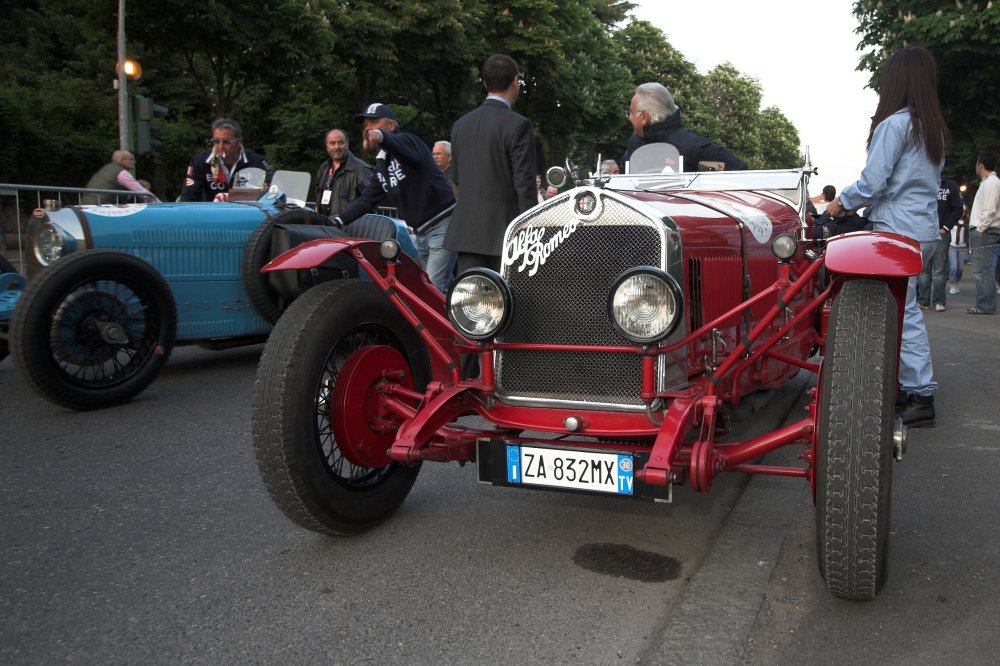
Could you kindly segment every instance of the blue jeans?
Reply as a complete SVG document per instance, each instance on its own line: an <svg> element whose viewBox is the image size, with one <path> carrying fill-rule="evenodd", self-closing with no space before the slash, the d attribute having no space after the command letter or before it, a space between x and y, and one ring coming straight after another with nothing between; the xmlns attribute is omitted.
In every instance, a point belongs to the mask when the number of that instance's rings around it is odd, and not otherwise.
<svg viewBox="0 0 1000 666"><path fill-rule="evenodd" d="M939 385L933 378L929 338L924 321L923 313L917 305L916 294L917 277L911 277L908 282L903 318L902 336L900 352L899 383L902 390L923 396L932 395ZM939 241L921 242L921 250L925 266L936 250Z"/></svg>
<svg viewBox="0 0 1000 666"><path fill-rule="evenodd" d="M964 265L968 257L969 251L968 247L949 246L948 261L949 266L948 273L948 282L957 286L957 283L961 281L963 274Z"/></svg>
<svg viewBox="0 0 1000 666"><path fill-rule="evenodd" d="M415 235L414 239L419 255L420 261L434 286L446 295L453 279L456 260L457 256L455 252L445 249L443 244L450 220L450 216L428 231Z"/></svg>
<svg viewBox="0 0 1000 666"><path fill-rule="evenodd" d="M918 277L917 290L917 301L923 305L946 305L946 287L948 264L948 253L950 245L950 235L946 235L936 243L934 251L929 260L925 260L922 271Z"/></svg>
<svg viewBox="0 0 1000 666"><path fill-rule="evenodd" d="M988 313L995 313L997 305L996 282L993 269L994 251L994 246L1000 242L1000 228L988 228L982 235L978 230L972 229L970 237L970 245L972 252L972 265L976 286L976 307Z"/></svg>

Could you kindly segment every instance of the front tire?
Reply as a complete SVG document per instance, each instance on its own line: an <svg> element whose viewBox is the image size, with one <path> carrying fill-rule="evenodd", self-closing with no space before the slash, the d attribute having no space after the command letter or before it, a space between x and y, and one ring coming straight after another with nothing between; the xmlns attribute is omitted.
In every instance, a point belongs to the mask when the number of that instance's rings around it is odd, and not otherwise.
<svg viewBox="0 0 1000 666"><path fill-rule="evenodd" d="M410 490L419 472L419 465L409 466L384 458L400 422L393 417L374 413L373 386L387 373L422 391L430 371L420 338L374 284L348 278L316 286L295 300L282 316L270 336L260 361L252 401L252 435L259 471L272 499L290 520L307 529L330 535L352 535L369 529L396 511Z"/></svg>
<svg viewBox="0 0 1000 666"><path fill-rule="evenodd" d="M890 518L894 412L898 351L898 309L886 284L877 281L855 280L847 282L833 303L825 357L821 372L816 453L816 519L818 564L829 592L842 599L873 600L885 582Z"/></svg>
<svg viewBox="0 0 1000 666"><path fill-rule="evenodd" d="M139 258L116 251L88 250L59 260L28 284L15 309L11 324L10 345L17 368L35 391L55 404L81 411L121 404L130 400L148 387L167 360L174 344L176 331L176 308L171 291L160 274Z"/></svg>

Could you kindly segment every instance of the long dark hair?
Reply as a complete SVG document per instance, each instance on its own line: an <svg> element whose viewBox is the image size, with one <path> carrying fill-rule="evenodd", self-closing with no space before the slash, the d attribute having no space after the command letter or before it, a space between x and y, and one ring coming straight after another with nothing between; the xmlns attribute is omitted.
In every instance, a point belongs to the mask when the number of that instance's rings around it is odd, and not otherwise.
<svg viewBox="0 0 1000 666"><path fill-rule="evenodd" d="M893 53L885 62L882 73L878 105L872 120L868 141L869 146L875 129L882 121L901 109L908 108L911 116L912 130L910 138L917 145L923 145L928 156L933 163L943 162L946 143L950 136L942 114L937 93L937 69L933 56L921 46L908 46Z"/></svg>

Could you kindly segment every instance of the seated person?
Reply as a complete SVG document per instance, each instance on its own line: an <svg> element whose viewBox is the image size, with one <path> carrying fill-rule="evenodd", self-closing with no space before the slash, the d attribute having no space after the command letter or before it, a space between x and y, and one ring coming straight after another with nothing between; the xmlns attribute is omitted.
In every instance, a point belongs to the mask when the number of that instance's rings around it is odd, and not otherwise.
<svg viewBox="0 0 1000 666"><path fill-rule="evenodd" d="M631 101L628 116L634 130L625 153L619 161L619 167L623 171L633 152L641 146L652 143L669 143L674 145L682 157L685 171L712 170L746 170L746 164L724 148L695 133L686 130L681 127L680 112L668 90L661 83L649 82L637 87Z"/></svg>
<svg viewBox="0 0 1000 666"><path fill-rule="evenodd" d="M241 127L235 120L224 118L215 121L212 125L211 149L200 152L193 157L187 169L185 183L177 201L202 201L225 200L235 181L235 175L244 168L255 167L262 169L266 175L265 181L269 184L274 174L274 170L261 155L243 148Z"/></svg>

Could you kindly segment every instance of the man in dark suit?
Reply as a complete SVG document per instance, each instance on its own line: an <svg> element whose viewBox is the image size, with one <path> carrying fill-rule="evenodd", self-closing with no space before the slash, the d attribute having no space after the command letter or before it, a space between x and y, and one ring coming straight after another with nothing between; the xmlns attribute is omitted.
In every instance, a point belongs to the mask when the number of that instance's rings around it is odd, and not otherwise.
<svg viewBox="0 0 1000 666"><path fill-rule="evenodd" d="M458 192L458 200L445 240L445 247L458 253L457 269L459 273L471 267L486 267L500 271L503 237L507 224L516 216L538 203L535 185L536 167L533 128L530 120L511 110L520 90L519 70L516 62L507 55L497 54L489 57L482 68L481 77L488 94L483 104L456 121L451 131L452 177Z"/></svg>

